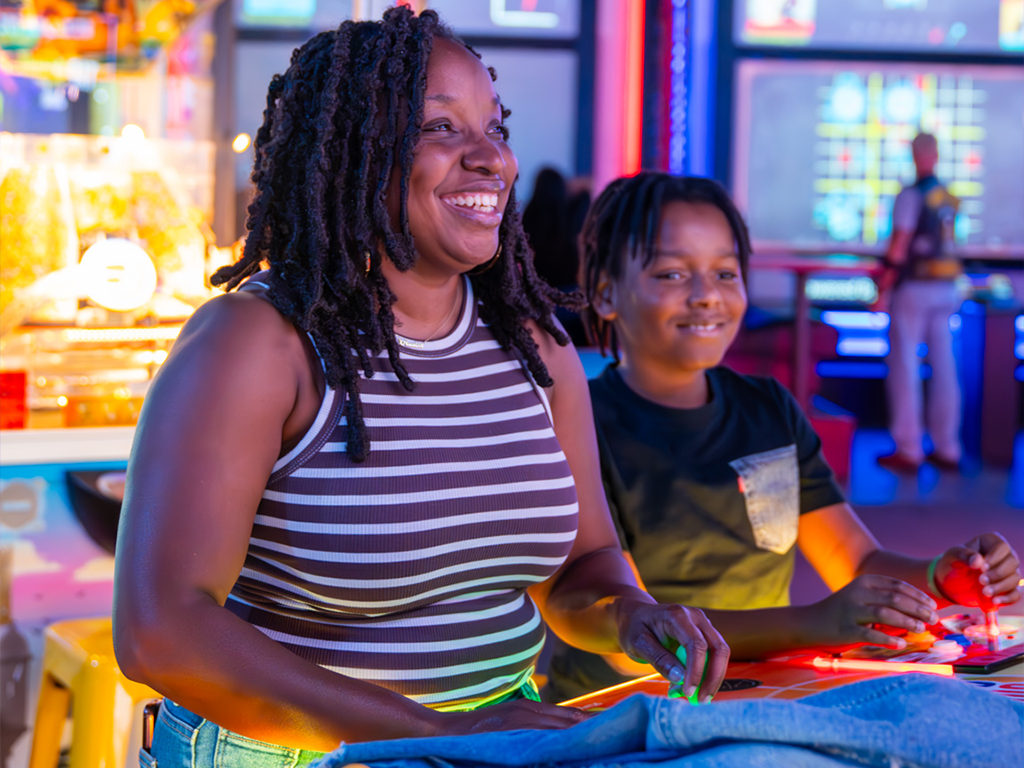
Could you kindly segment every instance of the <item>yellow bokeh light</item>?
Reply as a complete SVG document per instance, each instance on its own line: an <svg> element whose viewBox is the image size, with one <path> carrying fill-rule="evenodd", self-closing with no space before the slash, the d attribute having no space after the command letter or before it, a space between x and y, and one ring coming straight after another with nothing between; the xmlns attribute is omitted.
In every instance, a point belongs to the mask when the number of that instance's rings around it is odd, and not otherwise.
<svg viewBox="0 0 1024 768"><path fill-rule="evenodd" d="M251 143L251 138L249 134L243 132L237 135L232 142L232 149L237 153L241 153L247 150Z"/></svg>
<svg viewBox="0 0 1024 768"><path fill-rule="evenodd" d="M68 403L67 397L62 395L57 398L58 405L61 407L66 407Z"/></svg>
<svg viewBox="0 0 1024 768"><path fill-rule="evenodd" d="M154 352L153 359L155 364L161 364L167 359L168 355L167 351L163 350L158 350Z"/></svg>
<svg viewBox="0 0 1024 768"><path fill-rule="evenodd" d="M145 138L143 129L137 125L133 124L128 124L123 127L121 134L122 138L130 140L141 140Z"/></svg>

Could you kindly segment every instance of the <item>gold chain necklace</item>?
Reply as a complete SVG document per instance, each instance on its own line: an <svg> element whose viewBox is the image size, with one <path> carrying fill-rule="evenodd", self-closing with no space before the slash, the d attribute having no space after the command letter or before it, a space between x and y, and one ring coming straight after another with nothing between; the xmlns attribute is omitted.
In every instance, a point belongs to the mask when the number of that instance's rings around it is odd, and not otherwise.
<svg viewBox="0 0 1024 768"><path fill-rule="evenodd" d="M448 324L456 309L462 302L460 292L457 290L455 302L447 315L444 319L427 338L421 341L418 340L408 339L396 334L396 339L401 346L414 349L423 349L428 342L430 342L439 331Z"/></svg>

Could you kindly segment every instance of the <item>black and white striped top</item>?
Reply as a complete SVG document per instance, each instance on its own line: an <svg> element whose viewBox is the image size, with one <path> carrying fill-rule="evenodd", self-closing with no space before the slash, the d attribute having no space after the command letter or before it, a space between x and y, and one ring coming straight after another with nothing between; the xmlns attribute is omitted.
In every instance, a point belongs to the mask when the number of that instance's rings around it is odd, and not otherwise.
<svg viewBox="0 0 1024 768"><path fill-rule="evenodd" d="M565 561L576 535L578 506L573 477L555 435L546 395L518 361L499 346L486 324L479 319L468 279L466 297L456 329L445 338L402 350L402 359L417 386L411 393L402 389L384 353L374 361L375 376L361 381L360 392L372 446L366 462L356 464L346 455L343 393L328 389L314 424L298 445L276 463L258 510L243 570L227 601L228 608L300 656L333 671L389 688L435 709L455 708L505 694L529 679L544 640L544 624L526 589L546 579Z"/></svg>

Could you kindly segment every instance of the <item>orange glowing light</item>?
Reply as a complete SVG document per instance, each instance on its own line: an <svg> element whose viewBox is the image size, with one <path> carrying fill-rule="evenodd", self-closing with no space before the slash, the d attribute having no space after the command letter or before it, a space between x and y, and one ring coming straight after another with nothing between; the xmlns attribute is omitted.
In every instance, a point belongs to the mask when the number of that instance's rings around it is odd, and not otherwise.
<svg viewBox="0 0 1024 768"><path fill-rule="evenodd" d="M649 675L634 679L602 690L601 693L606 694L631 686L639 682L643 682L657 680L668 682L660 673L654 673ZM591 698L592 694L585 694L585 695L558 703L558 706L576 706L578 702Z"/></svg>
<svg viewBox="0 0 1024 768"><path fill-rule="evenodd" d="M841 672L846 671L907 672L920 672L952 677L954 673L952 665L942 664L910 663L892 662L877 660L848 659L825 657L817 657L812 660L812 666L816 669L823 671Z"/></svg>
<svg viewBox="0 0 1024 768"><path fill-rule="evenodd" d="M625 112L623 170L624 175L631 176L641 171L641 155L643 111L643 77L644 63L645 3L635 2L626 5L626 52Z"/></svg>

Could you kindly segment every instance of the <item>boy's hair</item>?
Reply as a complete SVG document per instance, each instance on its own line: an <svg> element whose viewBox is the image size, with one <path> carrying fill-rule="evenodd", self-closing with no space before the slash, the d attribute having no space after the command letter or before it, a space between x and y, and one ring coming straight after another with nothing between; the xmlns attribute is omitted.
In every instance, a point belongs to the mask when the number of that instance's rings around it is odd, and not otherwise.
<svg viewBox="0 0 1024 768"><path fill-rule="evenodd" d="M602 354L611 353L618 361L619 355L616 335L613 325L599 317L592 306L601 277L616 281L621 277L627 259L640 258L646 267L655 257L654 249L663 207L672 202L713 205L721 210L729 224L736 246L742 278L745 282L751 251L748 229L739 211L724 188L717 182L708 178L675 176L658 172L642 172L634 176L620 178L608 185L589 210L581 235L581 282L587 306L583 313L584 324L590 341L600 347Z"/></svg>
<svg viewBox="0 0 1024 768"><path fill-rule="evenodd" d="M233 289L268 262L271 270L269 301L297 327L311 335L324 361L328 385L346 393L347 451L355 462L365 458L370 447L359 392L360 371L372 377L371 359L384 350L401 384L409 391L414 386L402 362L394 330L393 295L379 265L383 254L401 271L412 267L417 257L408 221L409 178L422 121L429 57L437 38L462 43L432 10L416 16L407 6L386 10L381 21L345 22L336 30L320 33L294 51L288 71L271 79L263 123L254 141L254 199L248 208L247 231L242 259L217 271L211 282ZM537 277L512 190L499 231L500 256L491 268L470 277L483 317L502 346L520 358L538 383L546 387L552 382L524 320L532 319L563 345L569 340L553 319L555 305L573 302ZM393 228L386 199L393 172L400 174L400 222Z"/></svg>

